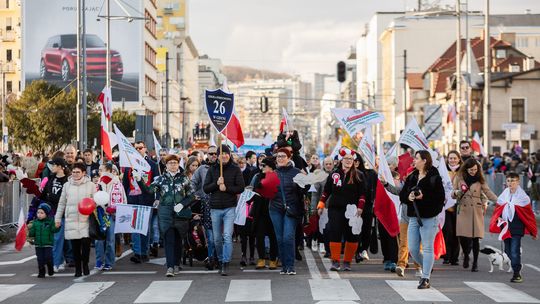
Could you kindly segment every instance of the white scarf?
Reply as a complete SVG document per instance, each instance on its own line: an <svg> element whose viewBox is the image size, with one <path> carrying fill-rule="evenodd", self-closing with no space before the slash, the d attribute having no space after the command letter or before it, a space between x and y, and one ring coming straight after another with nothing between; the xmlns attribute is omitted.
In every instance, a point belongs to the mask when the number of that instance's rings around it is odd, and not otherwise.
<svg viewBox="0 0 540 304"><path fill-rule="evenodd" d="M515 193L510 193L510 189L507 187L499 197L497 201L498 205L504 206L502 214L502 220L510 222L513 220L515 213L515 206L524 207L530 204L530 199L522 188L518 187Z"/></svg>

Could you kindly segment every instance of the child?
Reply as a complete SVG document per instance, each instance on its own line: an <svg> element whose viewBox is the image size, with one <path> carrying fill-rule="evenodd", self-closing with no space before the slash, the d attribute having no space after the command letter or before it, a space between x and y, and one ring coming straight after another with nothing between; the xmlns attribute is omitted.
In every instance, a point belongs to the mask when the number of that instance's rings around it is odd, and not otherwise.
<svg viewBox="0 0 540 304"><path fill-rule="evenodd" d="M56 228L54 220L48 216L52 208L46 203L42 203L38 206L37 213L37 218L30 223L29 232L29 236L35 238L34 242L39 271L38 278L45 278L45 266L46 264L49 276L52 276L54 273L53 269L52 248L54 240L54 233L58 232L60 228Z"/></svg>
<svg viewBox="0 0 540 304"><path fill-rule="evenodd" d="M526 234L530 234L535 241L537 238L537 228L535 216L532 210L530 200L526 193L519 185L520 179L518 174L511 172L506 177L507 187L499 197L490 222L490 232L495 233L499 233L499 240L503 240L506 253L510 259L512 268L514 272L511 282L516 283L522 283L523 279L520 272L522 268L521 261L521 238Z"/></svg>

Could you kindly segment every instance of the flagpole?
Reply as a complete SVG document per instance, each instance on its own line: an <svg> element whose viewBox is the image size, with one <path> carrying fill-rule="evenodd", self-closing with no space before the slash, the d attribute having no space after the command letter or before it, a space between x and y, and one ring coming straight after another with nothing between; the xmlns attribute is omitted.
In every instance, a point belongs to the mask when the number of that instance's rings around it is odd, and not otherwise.
<svg viewBox="0 0 540 304"><path fill-rule="evenodd" d="M221 137L222 133L218 133L218 141L220 152L220 157L219 161L220 167L220 177L223 177L223 165L221 159L223 151L222 146L222 139Z"/></svg>

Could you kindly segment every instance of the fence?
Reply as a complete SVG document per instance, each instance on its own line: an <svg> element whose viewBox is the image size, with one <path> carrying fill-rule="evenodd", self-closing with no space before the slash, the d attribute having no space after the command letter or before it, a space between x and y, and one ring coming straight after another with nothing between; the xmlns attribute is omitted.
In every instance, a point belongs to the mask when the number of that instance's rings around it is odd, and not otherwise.
<svg viewBox="0 0 540 304"><path fill-rule="evenodd" d="M3 227L15 226L18 220L21 207L26 215L31 200L32 202L33 195L26 194L26 190L22 187L20 182L16 180L10 182L0 183L0 231L3 231Z"/></svg>

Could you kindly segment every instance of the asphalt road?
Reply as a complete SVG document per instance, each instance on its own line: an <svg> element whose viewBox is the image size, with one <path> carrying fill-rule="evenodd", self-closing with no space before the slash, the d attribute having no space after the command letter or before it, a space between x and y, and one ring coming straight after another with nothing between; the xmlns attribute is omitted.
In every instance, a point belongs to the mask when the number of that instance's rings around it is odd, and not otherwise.
<svg viewBox="0 0 540 304"><path fill-rule="evenodd" d="M239 264L240 244L235 242L234 262L229 276L225 277L204 270L202 263L196 262L193 267L185 266L182 273L172 278L166 278L163 258L139 265L134 265L129 260L129 252L118 260L112 271L104 272L93 270L90 276L77 279L73 277L73 268L68 268L65 272L43 279L36 278L37 266L32 246L26 246L22 252L14 252L12 244L0 247L0 303L101 303L105 304L136 303L254 303L258 302L293 303L426 303L452 302L457 303L540 303L540 259L540 243L527 236L523 242L523 284L510 283L511 274L497 270L488 274L489 262L486 256L481 254L479 261L479 272L473 273L458 266L442 265L442 261L436 261L431 290L416 290L417 280L412 269L407 269L405 278L399 278L395 274L384 271L380 254L371 256L369 261L353 265L353 271L348 273L328 271L329 259L323 259L319 253L306 249L302 253L304 261L297 263L297 276L280 275L278 271L256 271L253 266L242 269ZM480 246L491 245L500 249L500 244L495 235L487 234ZM159 259L165 254L160 248ZM90 261L93 267L93 253Z"/></svg>

